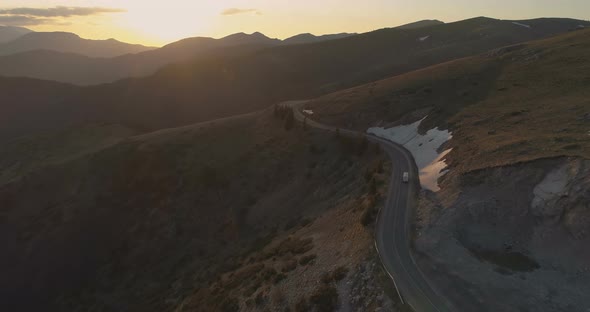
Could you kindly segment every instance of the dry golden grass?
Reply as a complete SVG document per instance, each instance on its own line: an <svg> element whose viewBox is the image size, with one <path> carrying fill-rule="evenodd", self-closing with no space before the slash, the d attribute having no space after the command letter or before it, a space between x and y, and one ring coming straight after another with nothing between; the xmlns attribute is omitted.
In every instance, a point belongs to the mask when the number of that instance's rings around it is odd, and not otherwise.
<svg viewBox="0 0 590 312"><path fill-rule="evenodd" d="M446 158L457 173L543 158L566 156L590 158L590 57L590 30L582 30L553 38L501 49L479 56L458 60L322 97L308 104L318 118L326 123L360 129L397 122L407 123L428 116L421 126L421 130L427 130L436 126L450 129L453 133L451 144L453 150Z"/></svg>

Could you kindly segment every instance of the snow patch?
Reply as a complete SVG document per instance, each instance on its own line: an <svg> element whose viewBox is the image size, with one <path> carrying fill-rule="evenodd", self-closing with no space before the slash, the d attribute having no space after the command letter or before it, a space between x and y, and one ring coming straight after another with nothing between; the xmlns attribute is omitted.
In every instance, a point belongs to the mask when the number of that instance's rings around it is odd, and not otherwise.
<svg viewBox="0 0 590 312"><path fill-rule="evenodd" d="M512 22L512 24L516 25L530 29L533 28L529 25L517 22Z"/></svg>
<svg viewBox="0 0 590 312"><path fill-rule="evenodd" d="M534 197L531 203L532 210L536 215L545 216L556 216L561 213L559 208L556 204L559 199L565 194L567 185L570 178L568 171L568 166L566 165L556 169L547 174L544 178L533 190Z"/></svg>
<svg viewBox="0 0 590 312"><path fill-rule="evenodd" d="M303 110L303 113L309 115L313 115L313 110Z"/></svg>
<svg viewBox="0 0 590 312"><path fill-rule="evenodd" d="M418 40L422 42L423 42L430 38L430 35L427 36L418 38L420 39Z"/></svg>
<svg viewBox="0 0 590 312"><path fill-rule="evenodd" d="M452 138L452 134L446 130L440 130L436 128L430 130L424 135L418 134L418 128L425 118L410 125L403 125L387 129L379 127L369 128L366 132L402 145L411 152L419 169L420 181L423 188L436 192L440 190L437 180L445 174L447 165L443 159L452 149L448 149L439 154L438 150L443 144Z"/></svg>

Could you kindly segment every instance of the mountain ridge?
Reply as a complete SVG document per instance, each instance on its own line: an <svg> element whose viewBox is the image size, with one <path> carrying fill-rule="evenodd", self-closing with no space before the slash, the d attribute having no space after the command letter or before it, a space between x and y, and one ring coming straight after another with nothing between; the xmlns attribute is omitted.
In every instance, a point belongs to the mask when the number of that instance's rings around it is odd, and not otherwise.
<svg viewBox="0 0 590 312"><path fill-rule="evenodd" d="M527 41L545 38L565 32L582 21L553 19L526 22L534 26L534 31L505 21L485 18L476 18L463 21L418 29L384 29L361 35L306 45L278 45L262 49L256 47L239 51L234 48L220 50L191 62L168 65L149 77L122 80L115 83L75 89L56 98L59 110L45 112L44 127L52 128L85 121L122 123L143 129L154 130L189 124L258 110L281 101L314 97L452 60ZM5 132L16 133L10 129L22 129L33 120L29 115L19 112L6 117ZM424 36L429 36L428 40L420 41Z"/></svg>
<svg viewBox="0 0 590 312"><path fill-rule="evenodd" d="M84 39L76 34L68 32L29 32L10 41L6 42L0 44L0 56L2 56L41 49L48 50L53 50L59 52L75 53L91 57L114 57L132 53L136 53L155 49L152 47L148 47L137 44L129 44L113 39L100 40Z"/></svg>
<svg viewBox="0 0 590 312"><path fill-rule="evenodd" d="M238 33L217 39L206 37L196 37L186 38L166 45L160 48L141 52L134 54L127 54L109 58L98 58L71 52L61 52L45 48L32 51L26 51L9 55L0 56L0 75L15 77L24 77L50 80L79 85L93 85L114 82L121 79L146 76L152 74L165 65L175 63L187 61L205 54L214 53L220 49L235 46L268 47L278 45L289 45L291 42L272 39L258 32L252 34ZM340 38L340 35L327 35L298 41L298 43L317 42Z"/></svg>
<svg viewBox="0 0 590 312"><path fill-rule="evenodd" d="M21 27L9 26L0 26L0 44L14 40L21 36L22 36L28 33L33 32L32 31L26 28Z"/></svg>

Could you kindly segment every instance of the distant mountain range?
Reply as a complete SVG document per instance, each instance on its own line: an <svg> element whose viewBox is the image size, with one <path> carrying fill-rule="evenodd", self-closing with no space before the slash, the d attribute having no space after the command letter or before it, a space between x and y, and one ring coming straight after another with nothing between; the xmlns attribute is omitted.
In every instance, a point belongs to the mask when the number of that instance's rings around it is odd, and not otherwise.
<svg viewBox="0 0 590 312"><path fill-rule="evenodd" d="M170 44L158 49L124 44L113 40L99 41L82 39L73 34L63 33L30 33L11 42L0 45L0 75L15 77L26 77L63 82L80 85L89 85L112 82L125 78L146 76L152 74L165 65L186 61L209 54L214 54L220 49L240 46L239 51L245 51L272 46L311 43L347 37L354 34L343 34L316 36L309 34L295 36L282 41L278 39L272 39L256 31L252 34L238 33L219 39L203 37L188 38Z"/></svg>
<svg viewBox="0 0 590 312"><path fill-rule="evenodd" d="M14 40L28 33L32 32L31 30L24 28L20 27L6 26L0 26L0 44Z"/></svg>
<svg viewBox="0 0 590 312"><path fill-rule="evenodd" d="M357 34L349 33L331 34L317 36L309 33L301 34L282 40L270 38L258 32L252 34L238 33L219 39L203 37L188 38L157 48L126 44L113 39L105 40L88 40L71 33L59 32L32 32L26 28L6 27L0 29L0 35L5 34L6 42L0 41L0 75L11 77L25 77L69 83L79 85L93 85L112 82L126 78L147 76L153 74L159 69L168 64L183 62L216 53L221 49L232 47L240 47L235 54L273 46L307 44L346 38ZM443 24L432 19L395 27L399 29L414 29Z"/></svg>
<svg viewBox="0 0 590 312"><path fill-rule="evenodd" d="M102 40L96 40L82 39L76 34L64 32L29 32L11 41L0 44L0 55L7 55L37 50L50 50L58 52L75 53L93 57L114 57L131 53L137 53L155 49L156 48L130 44L120 42L114 39Z"/></svg>
<svg viewBox="0 0 590 312"><path fill-rule="evenodd" d="M188 62L168 65L147 77L122 80L114 83L82 88L66 85L48 87L41 81L27 79L5 78L0 81L0 140L28 133L35 129L49 129L86 121L115 123L150 130L179 126L257 110L284 100L310 98L460 58L485 52L497 48L560 34L590 23L571 19L540 19L524 21L506 21L488 18L476 18L457 22L415 29L391 28L325 42L291 45L262 44L222 47L232 43L219 39L188 39L157 50L141 53L146 59L157 53L168 53L175 57L186 55L181 47L199 46L204 42L216 48ZM1 105L17 101L20 105ZM260 40L260 35L254 35L254 40ZM516 22L530 27L513 24Z"/></svg>

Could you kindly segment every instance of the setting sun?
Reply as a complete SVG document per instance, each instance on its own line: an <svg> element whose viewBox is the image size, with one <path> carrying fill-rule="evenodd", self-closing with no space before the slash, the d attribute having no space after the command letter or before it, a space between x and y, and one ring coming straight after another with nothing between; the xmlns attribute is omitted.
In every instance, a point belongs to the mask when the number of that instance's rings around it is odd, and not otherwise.
<svg viewBox="0 0 590 312"><path fill-rule="evenodd" d="M205 4L195 5L195 1L186 0L184 1L174 1L174 7L161 2L130 1L126 3L124 8L128 11L112 18L114 26L121 29L125 29L139 37L145 38L153 42L164 43L175 41L180 39L197 35L205 35L211 32L213 25L215 16L219 13L221 9L218 5L212 4Z"/></svg>

